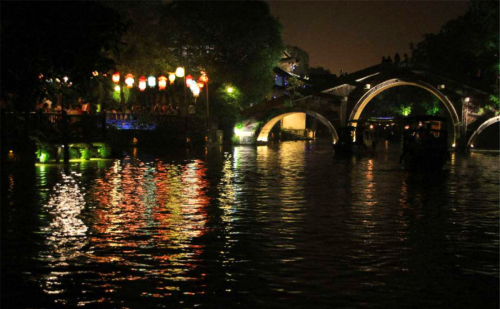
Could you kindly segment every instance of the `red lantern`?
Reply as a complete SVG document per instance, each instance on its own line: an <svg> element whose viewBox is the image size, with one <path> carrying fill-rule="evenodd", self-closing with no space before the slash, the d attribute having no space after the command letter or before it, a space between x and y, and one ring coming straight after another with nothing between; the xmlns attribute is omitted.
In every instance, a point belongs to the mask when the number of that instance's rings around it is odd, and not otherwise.
<svg viewBox="0 0 500 309"><path fill-rule="evenodd" d="M206 83L210 80L209 79L205 72L203 70L201 73L202 75L200 76L199 81L204 82L202 83Z"/></svg>
<svg viewBox="0 0 500 309"><path fill-rule="evenodd" d="M165 76L161 76L159 77L158 78L158 84L159 90L165 90L165 89L167 85L167 78Z"/></svg>
<svg viewBox="0 0 500 309"><path fill-rule="evenodd" d="M120 80L120 73L118 72L114 73L112 76L112 80L114 83L118 83Z"/></svg>
<svg viewBox="0 0 500 309"><path fill-rule="evenodd" d="M190 87L192 82L193 82L193 77L191 75L187 75L186 78L186 86L189 87Z"/></svg>
<svg viewBox="0 0 500 309"><path fill-rule="evenodd" d="M146 78L145 76L141 76L139 79L139 87L140 91L144 91L146 88Z"/></svg>

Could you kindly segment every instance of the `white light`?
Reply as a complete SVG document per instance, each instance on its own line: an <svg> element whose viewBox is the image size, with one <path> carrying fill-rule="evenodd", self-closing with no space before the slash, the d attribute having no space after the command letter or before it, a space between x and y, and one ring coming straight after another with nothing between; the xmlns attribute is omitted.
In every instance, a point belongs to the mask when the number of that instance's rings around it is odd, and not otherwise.
<svg viewBox="0 0 500 309"><path fill-rule="evenodd" d="M241 130L243 129L234 128L234 132L237 136L242 137L252 136L252 132Z"/></svg>
<svg viewBox="0 0 500 309"><path fill-rule="evenodd" d="M64 77L63 78L64 82L67 82L69 78L66 76Z"/></svg>
<svg viewBox="0 0 500 309"><path fill-rule="evenodd" d="M232 87L228 87L227 90L228 93L232 93L234 89Z"/></svg>
<svg viewBox="0 0 500 309"><path fill-rule="evenodd" d="M149 76L147 82L148 80L148 83L149 87L155 87L156 85L156 78L153 76Z"/></svg>
<svg viewBox="0 0 500 309"><path fill-rule="evenodd" d="M119 87L118 85L114 87L115 92L120 92L120 85Z"/></svg>
<svg viewBox="0 0 500 309"><path fill-rule="evenodd" d="M178 67L176 70L175 75L178 77L184 77L185 71L183 67Z"/></svg>
<svg viewBox="0 0 500 309"><path fill-rule="evenodd" d="M452 146L453 147L455 148L456 146L455 142Z"/></svg>
<svg viewBox="0 0 500 309"><path fill-rule="evenodd" d="M200 90L200 89L197 84L198 83L195 82L191 83L190 88L192 92L195 97L199 96Z"/></svg>

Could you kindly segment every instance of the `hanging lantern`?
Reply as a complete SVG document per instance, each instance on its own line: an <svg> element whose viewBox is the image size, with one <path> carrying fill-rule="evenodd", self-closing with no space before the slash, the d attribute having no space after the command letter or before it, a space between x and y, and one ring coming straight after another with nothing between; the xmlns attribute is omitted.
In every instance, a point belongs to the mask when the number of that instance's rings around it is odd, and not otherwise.
<svg viewBox="0 0 500 309"><path fill-rule="evenodd" d="M134 78L135 77L131 74L127 74L125 78L125 83L127 86L127 88L132 88L135 81Z"/></svg>
<svg viewBox="0 0 500 309"><path fill-rule="evenodd" d="M151 88L156 86L156 78L153 76L149 76L148 79L148 86L151 87Z"/></svg>
<svg viewBox="0 0 500 309"><path fill-rule="evenodd" d="M200 93L200 89L197 84L198 83L192 83L190 87L190 88L192 92L194 97L198 97Z"/></svg>
<svg viewBox="0 0 500 309"><path fill-rule="evenodd" d="M200 89L204 87L204 83L200 82L198 82L197 85Z"/></svg>
<svg viewBox="0 0 500 309"><path fill-rule="evenodd" d="M121 86L117 85L114 87L114 91L116 92L120 92L120 87Z"/></svg>
<svg viewBox="0 0 500 309"><path fill-rule="evenodd" d="M193 77L191 75L187 75L186 78L186 86L189 87L190 87L193 80Z"/></svg>
<svg viewBox="0 0 500 309"><path fill-rule="evenodd" d="M158 79L158 84L159 90L165 90L167 85L167 78L164 76L160 76Z"/></svg>
<svg viewBox="0 0 500 309"><path fill-rule="evenodd" d="M203 70L201 73L202 75L200 76L199 81L204 82L202 83L206 83L210 80L209 79L205 72Z"/></svg>
<svg viewBox="0 0 500 309"><path fill-rule="evenodd" d="M114 83L118 83L120 80L120 73L118 72L114 73L112 76L112 80Z"/></svg>
<svg viewBox="0 0 500 309"><path fill-rule="evenodd" d="M178 77L184 77L185 71L183 67L178 67L176 70L175 75Z"/></svg>
<svg viewBox="0 0 500 309"><path fill-rule="evenodd" d="M175 80L176 76L174 73L169 73L169 78L170 84L173 84Z"/></svg>
<svg viewBox="0 0 500 309"><path fill-rule="evenodd" d="M145 76L141 76L139 79L139 87L140 91L144 91L146 88L146 78Z"/></svg>

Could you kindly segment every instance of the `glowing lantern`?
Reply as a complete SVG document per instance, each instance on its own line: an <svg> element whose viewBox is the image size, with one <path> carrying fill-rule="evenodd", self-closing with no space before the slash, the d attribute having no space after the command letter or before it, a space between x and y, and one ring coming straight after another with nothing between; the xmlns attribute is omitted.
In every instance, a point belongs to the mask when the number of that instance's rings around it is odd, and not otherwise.
<svg viewBox="0 0 500 309"><path fill-rule="evenodd" d="M131 74L127 74L125 78L125 84L126 84L128 88L132 88L135 81L134 78L135 77Z"/></svg>
<svg viewBox="0 0 500 309"><path fill-rule="evenodd" d="M112 76L112 80L114 83L118 83L120 80L120 73L118 72L114 73Z"/></svg>
<svg viewBox="0 0 500 309"><path fill-rule="evenodd" d="M197 85L200 89L204 87L204 84L200 82L198 82Z"/></svg>
<svg viewBox="0 0 500 309"><path fill-rule="evenodd" d="M158 86L160 90L165 90L165 89L167 85L167 78L164 76L160 76L158 79Z"/></svg>
<svg viewBox="0 0 500 309"><path fill-rule="evenodd" d="M115 92L120 92L120 86L118 85L114 87Z"/></svg>
<svg viewBox="0 0 500 309"><path fill-rule="evenodd" d="M175 75L178 77L184 77L185 71L183 67L178 67L176 70Z"/></svg>
<svg viewBox="0 0 500 309"><path fill-rule="evenodd" d="M149 76L148 79L148 83L149 87L155 87L156 85L156 78L153 76Z"/></svg>
<svg viewBox="0 0 500 309"><path fill-rule="evenodd" d="M202 72L202 75L200 76L199 81L204 82L202 83L206 83L210 80L209 79L205 72Z"/></svg>
<svg viewBox="0 0 500 309"><path fill-rule="evenodd" d="M169 73L169 78L170 84L173 84L175 80L176 76L174 73Z"/></svg>
<svg viewBox="0 0 500 309"><path fill-rule="evenodd" d="M190 87L192 82L193 82L193 77L191 75L187 75L186 78L186 86L189 87Z"/></svg>
<svg viewBox="0 0 500 309"><path fill-rule="evenodd" d="M141 76L139 79L139 87L140 91L144 91L146 88L146 78L145 76Z"/></svg>
<svg viewBox="0 0 500 309"><path fill-rule="evenodd" d="M191 84L190 88L192 92L194 97L198 97L200 93L200 89L197 84L198 83L191 83Z"/></svg>

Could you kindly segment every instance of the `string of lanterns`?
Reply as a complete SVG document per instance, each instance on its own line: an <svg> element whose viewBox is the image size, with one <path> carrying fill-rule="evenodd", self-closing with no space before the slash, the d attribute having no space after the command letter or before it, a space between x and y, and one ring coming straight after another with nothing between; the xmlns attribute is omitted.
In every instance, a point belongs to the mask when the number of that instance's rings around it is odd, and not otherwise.
<svg viewBox="0 0 500 309"><path fill-rule="evenodd" d="M178 67L175 72L168 73L168 79L166 76L162 75L157 78L154 76L150 76L146 78L146 76L139 76L138 87L140 91L145 91L146 87L154 88L157 84L160 91L165 90L167 86L167 79L172 85L177 77L185 77L185 69L181 67ZM208 83L209 79L205 71L201 71L201 74L198 80L199 81L195 81L191 75L187 75L185 78L186 87L190 88L193 94L193 96L198 97L202 88ZM124 82L127 88L133 88L135 83L135 79L133 75L129 73L125 77ZM120 82L121 75L118 71L112 75L112 81L117 84ZM120 91L120 87L115 85L115 91Z"/></svg>

